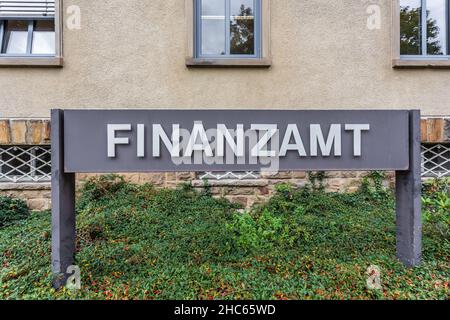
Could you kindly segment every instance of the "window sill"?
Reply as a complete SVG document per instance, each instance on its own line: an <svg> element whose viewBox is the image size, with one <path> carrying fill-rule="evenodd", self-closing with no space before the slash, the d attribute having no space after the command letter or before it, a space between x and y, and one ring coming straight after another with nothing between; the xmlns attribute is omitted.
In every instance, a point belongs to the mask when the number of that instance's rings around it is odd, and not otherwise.
<svg viewBox="0 0 450 320"><path fill-rule="evenodd" d="M24 190L51 190L51 183L47 181L41 182L17 182L15 183L11 182L7 182L1 181L0 184L0 191Z"/></svg>
<svg viewBox="0 0 450 320"><path fill-rule="evenodd" d="M267 58L255 59L201 59L189 57L186 60L186 67L213 67L236 68L245 67L254 68L267 68L271 66L271 59Z"/></svg>
<svg viewBox="0 0 450 320"><path fill-rule="evenodd" d="M446 68L450 68L450 60L419 60L397 59L393 59L392 64L393 68Z"/></svg>
<svg viewBox="0 0 450 320"><path fill-rule="evenodd" d="M0 57L0 67L63 67L63 57Z"/></svg>
<svg viewBox="0 0 450 320"><path fill-rule="evenodd" d="M206 179L208 182L208 186L215 187L263 187L268 185L267 179L246 179L242 180L234 179L228 179L220 180ZM193 180L191 183L192 186L196 188L201 188L205 186L205 180Z"/></svg>

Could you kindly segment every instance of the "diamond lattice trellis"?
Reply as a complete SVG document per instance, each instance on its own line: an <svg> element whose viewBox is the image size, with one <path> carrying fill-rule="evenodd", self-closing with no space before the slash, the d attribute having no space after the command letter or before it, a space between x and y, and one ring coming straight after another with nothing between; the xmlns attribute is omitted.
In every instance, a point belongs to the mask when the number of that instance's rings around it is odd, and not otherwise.
<svg viewBox="0 0 450 320"><path fill-rule="evenodd" d="M260 176L259 172L248 171L250 172L223 172L219 173L207 172L202 173L199 175L199 179L204 180L202 179L217 180L224 180L228 179L235 180L254 179L258 179Z"/></svg>
<svg viewBox="0 0 450 320"><path fill-rule="evenodd" d="M422 177L435 177L440 178L446 176L450 176L450 144L423 144L422 147Z"/></svg>
<svg viewBox="0 0 450 320"><path fill-rule="evenodd" d="M431 144L426 145L422 145L422 177L435 177L440 178L446 176L450 176L450 144ZM246 172L242 173L236 172L223 172L219 173L205 172L198 177L201 179L219 180L232 179L238 180L251 179L257 179L261 176L259 172Z"/></svg>
<svg viewBox="0 0 450 320"><path fill-rule="evenodd" d="M2 146L0 149L0 181L5 182L36 182L51 181L51 154L49 146Z"/></svg>
<svg viewBox="0 0 450 320"><path fill-rule="evenodd" d="M0 146L0 182L42 182L51 180L51 154L49 146ZM446 176L450 176L450 144L424 144L422 147L422 177L435 177L440 178ZM222 172L218 173L208 172L200 173L199 179L220 180L235 180L256 179L260 178L260 173L249 171L247 172Z"/></svg>

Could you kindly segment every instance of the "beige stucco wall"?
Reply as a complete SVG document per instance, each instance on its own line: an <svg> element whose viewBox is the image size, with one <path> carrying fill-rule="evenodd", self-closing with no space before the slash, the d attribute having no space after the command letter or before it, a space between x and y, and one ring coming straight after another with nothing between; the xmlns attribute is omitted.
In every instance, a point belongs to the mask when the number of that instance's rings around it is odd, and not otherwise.
<svg viewBox="0 0 450 320"><path fill-rule="evenodd" d="M394 70L391 66L391 0L271 0L271 47L273 62L271 69L189 69L185 67L186 25L184 0L64 0L64 7L74 4L79 5L82 11L82 30L64 30L64 53L65 63L63 68L0 68L0 117L48 117L50 108L296 108L302 109L349 108L362 109L373 108L421 108L425 115L450 115L450 70ZM369 30L366 24L367 16L366 9L369 4L381 5L382 22L380 30Z"/></svg>

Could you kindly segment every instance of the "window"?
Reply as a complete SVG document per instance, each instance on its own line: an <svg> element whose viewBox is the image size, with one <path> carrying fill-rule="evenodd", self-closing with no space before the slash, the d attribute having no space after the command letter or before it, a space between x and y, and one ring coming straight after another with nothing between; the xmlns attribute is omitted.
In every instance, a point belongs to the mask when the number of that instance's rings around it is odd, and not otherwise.
<svg viewBox="0 0 450 320"><path fill-rule="evenodd" d="M398 9L395 23L399 23L398 36L395 41L399 41L399 44L394 47L398 49L396 53L398 59L404 61L400 66L440 66L450 65L449 18L450 0L397 0Z"/></svg>
<svg viewBox="0 0 450 320"><path fill-rule="evenodd" d="M207 65L218 66L222 65L239 66L270 66L268 48L268 0L187 0L192 6L192 16L191 27L192 33L191 38L193 44L188 55L187 65Z"/></svg>
<svg viewBox="0 0 450 320"><path fill-rule="evenodd" d="M61 47L59 43L59 13L59 0L12 0L4 1L0 0L0 65L61 65Z"/></svg>
<svg viewBox="0 0 450 320"><path fill-rule="evenodd" d="M39 146L0 146L0 182L43 182L51 180L51 155L50 146L41 145Z"/></svg>
<svg viewBox="0 0 450 320"><path fill-rule="evenodd" d="M253 58L259 56L259 13L259 0L197 0L197 7L196 31L197 39L197 57L225 57L229 58L238 57L248 57Z"/></svg>

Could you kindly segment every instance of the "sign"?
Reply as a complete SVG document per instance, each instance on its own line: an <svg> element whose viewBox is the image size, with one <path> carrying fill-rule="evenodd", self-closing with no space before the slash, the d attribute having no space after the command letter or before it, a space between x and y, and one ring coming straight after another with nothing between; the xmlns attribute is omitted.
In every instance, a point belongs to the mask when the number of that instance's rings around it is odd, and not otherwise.
<svg viewBox="0 0 450 320"><path fill-rule="evenodd" d="M52 268L56 276L54 284L58 288L68 279L67 268L73 264L75 249L75 173L148 172L181 171L278 171L383 170L396 172L397 257L407 266L419 265L421 258L421 160L420 112L405 110L316 110L312 111L294 110L66 110L52 110Z"/></svg>
<svg viewBox="0 0 450 320"><path fill-rule="evenodd" d="M70 110L64 112L64 140L65 172L153 172L176 171L253 171L268 170L272 171L313 170L407 170L409 166L409 111L403 111L255 111L216 110L212 111L164 110Z"/></svg>

